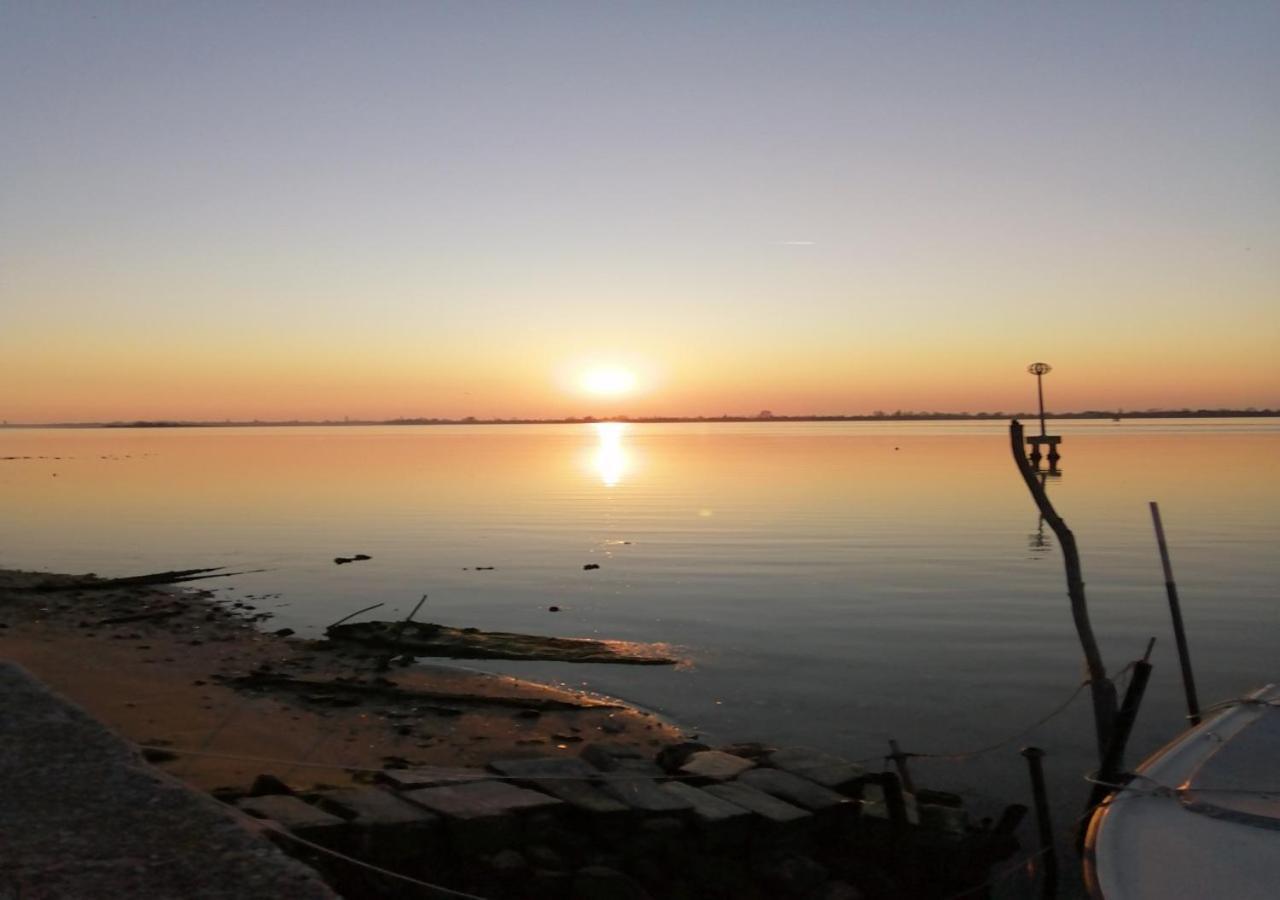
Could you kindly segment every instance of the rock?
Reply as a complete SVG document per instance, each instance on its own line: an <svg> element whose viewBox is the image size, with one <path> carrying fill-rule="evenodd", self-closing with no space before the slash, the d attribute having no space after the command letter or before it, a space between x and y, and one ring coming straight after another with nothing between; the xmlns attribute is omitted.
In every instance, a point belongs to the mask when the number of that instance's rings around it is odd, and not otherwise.
<svg viewBox="0 0 1280 900"><path fill-rule="evenodd" d="M596 816L615 816L628 813L629 807L591 784L588 779L601 773L579 758L543 757L539 758L495 761L488 766L494 771L517 779L521 782L563 801L571 807Z"/></svg>
<svg viewBox="0 0 1280 900"><path fill-rule="evenodd" d="M689 803L695 821L705 827L716 828L735 822L741 823L749 819L751 814L748 810L702 789L686 783L673 781L661 785L661 789Z"/></svg>
<svg viewBox="0 0 1280 900"><path fill-rule="evenodd" d="M864 895L858 889L843 881L827 881L806 896L805 900L864 900Z"/></svg>
<svg viewBox="0 0 1280 900"><path fill-rule="evenodd" d="M842 758L803 747L776 750L765 757L765 764L800 776L828 788L846 793L856 788L864 774L863 768Z"/></svg>
<svg viewBox="0 0 1280 900"><path fill-rule="evenodd" d="M288 637L294 635L295 631L290 628L281 628L271 633L278 637Z"/></svg>
<svg viewBox="0 0 1280 900"><path fill-rule="evenodd" d="M496 873L508 877L521 873L529 867L525 858L520 852L513 849L506 849L495 854L488 860L489 868Z"/></svg>
<svg viewBox="0 0 1280 900"><path fill-rule="evenodd" d="M403 792L401 796L415 804L448 818L461 820L480 819L520 812L557 807L563 802L539 792L496 781L476 781L467 783L417 789Z"/></svg>
<svg viewBox="0 0 1280 900"><path fill-rule="evenodd" d="M828 870L810 857L799 855L789 855L779 858L770 860L755 867L762 881L777 894L794 897L802 896L815 890L828 879Z"/></svg>
<svg viewBox="0 0 1280 900"><path fill-rule="evenodd" d="M602 866L589 866L579 870L573 878L571 896L574 900L649 900L649 895L640 885L618 870Z"/></svg>
<svg viewBox="0 0 1280 900"><path fill-rule="evenodd" d="M561 607L553 605L548 607L548 612L559 612Z"/></svg>
<svg viewBox="0 0 1280 900"><path fill-rule="evenodd" d="M596 570L600 568L600 564L590 563L583 566L583 570Z"/></svg>
<svg viewBox="0 0 1280 900"><path fill-rule="evenodd" d="M401 796L410 801L442 816L455 852L466 854L492 853L510 846L518 837L520 826L517 814L562 807L562 801L534 791L497 781L479 781L460 784L426 788L403 792Z"/></svg>
<svg viewBox="0 0 1280 900"><path fill-rule="evenodd" d="M692 809L693 804L687 799L666 791L651 779L635 777L616 777L611 779L606 779L602 786L603 791L634 810L659 813L678 812Z"/></svg>
<svg viewBox="0 0 1280 900"><path fill-rule="evenodd" d="M760 763L766 756L778 749L758 742L740 742L721 747L716 749Z"/></svg>
<svg viewBox="0 0 1280 900"><path fill-rule="evenodd" d="M249 790L249 797L277 795L292 796L295 792L288 785L274 775L268 774L261 774L256 777Z"/></svg>
<svg viewBox="0 0 1280 900"><path fill-rule="evenodd" d="M679 768L679 774L717 781L728 781L755 767L755 763L714 749L692 753Z"/></svg>
<svg viewBox="0 0 1280 900"><path fill-rule="evenodd" d="M481 781L491 778L490 774L483 769L473 768L434 766L428 766L404 769L386 769L376 775L379 780L401 790L407 790L448 785L454 785L477 781Z"/></svg>
<svg viewBox="0 0 1280 900"><path fill-rule="evenodd" d="M741 807L774 824L781 825L811 819L811 813L748 785L735 782L710 785L702 789L716 797Z"/></svg>
<svg viewBox="0 0 1280 900"><path fill-rule="evenodd" d="M344 821L309 804L296 797L279 795L244 798L236 802L236 806L253 817L271 820L298 836L326 846L340 845L345 826Z"/></svg>
<svg viewBox="0 0 1280 900"><path fill-rule="evenodd" d="M675 772L683 765L688 758L695 753L711 750L706 744L692 741L688 741L662 747L656 758L658 765L669 772Z"/></svg>
<svg viewBox="0 0 1280 900"><path fill-rule="evenodd" d="M537 844L526 847L525 856L531 865L537 868L551 870L562 871L567 868L563 857L552 848L543 844Z"/></svg>
<svg viewBox="0 0 1280 900"><path fill-rule="evenodd" d="M404 859L421 859L425 848L429 848L442 827L439 817L404 800L392 792L379 788L344 788L328 791L318 796L316 802L321 809L347 820L352 848L361 858L392 866L400 864Z"/></svg>
<svg viewBox="0 0 1280 900"><path fill-rule="evenodd" d="M777 769L762 768L743 773L739 781L743 783L810 811L826 811L842 806L856 812L858 804L843 795L786 771Z"/></svg>

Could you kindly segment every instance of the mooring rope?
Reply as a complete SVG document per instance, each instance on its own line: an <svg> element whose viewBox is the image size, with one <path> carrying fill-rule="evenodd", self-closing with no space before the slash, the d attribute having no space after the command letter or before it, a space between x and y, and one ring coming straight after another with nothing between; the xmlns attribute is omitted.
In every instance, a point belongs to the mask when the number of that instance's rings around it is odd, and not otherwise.
<svg viewBox="0 0 1280 900"><path fill-rule="evenodd" d="M439 895L460 898L464 900L487 900L484 897L421 880L348 855L300 837L288 831L277 823L266 819L257 819L233 808L233 812L250 822L255 827L270 831L311 850L343 861L390 878L432 891Z"/></svg>
<svg viewBox="0 0 1280 900"><path fill-rule="evenodd" d="M920 758L951 761L960 761L980 756L1002 748L1021 738L1065 712L1090 683L1086 680L1080 683L1067 699L1041 718L1011 735L995 743L971 751L952 753L936 753L908 752L897 755L908 758ZM894 759L893 755L882 757L886 759Z"/></svg>

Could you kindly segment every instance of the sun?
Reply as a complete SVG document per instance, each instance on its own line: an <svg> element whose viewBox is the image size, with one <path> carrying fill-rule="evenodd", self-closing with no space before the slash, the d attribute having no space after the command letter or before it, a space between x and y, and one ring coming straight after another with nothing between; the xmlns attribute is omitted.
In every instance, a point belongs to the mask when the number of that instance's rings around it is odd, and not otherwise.
<svg viewBox="0 0 1280 900"><path fill-rule="evenodd" d="M587 370L581 375L580 382L582 388L589 393L604 396L619 396L632 392L638 383L635 373L626 368L618 366L599 366Z"/></svg>

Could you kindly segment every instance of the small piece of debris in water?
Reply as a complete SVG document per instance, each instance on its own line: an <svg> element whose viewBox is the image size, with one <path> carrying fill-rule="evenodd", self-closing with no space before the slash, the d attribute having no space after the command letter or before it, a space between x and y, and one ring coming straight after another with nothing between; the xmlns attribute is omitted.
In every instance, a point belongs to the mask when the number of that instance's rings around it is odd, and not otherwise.
<svg viewBox="0 0 1280 900"><path fill-rule="evenodd" d="M599 564L592 563L588 563L583 566L583 570L594 570L600 568Z"/></svg>

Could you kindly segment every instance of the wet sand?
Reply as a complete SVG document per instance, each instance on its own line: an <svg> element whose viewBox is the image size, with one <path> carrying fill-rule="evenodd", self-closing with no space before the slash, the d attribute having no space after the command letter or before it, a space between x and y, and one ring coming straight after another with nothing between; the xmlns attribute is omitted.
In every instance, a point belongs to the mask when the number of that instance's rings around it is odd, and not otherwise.
<svg viewBox="0 0 1280 900"><path fill-rule="evenodd" d="M165 750L148 754L169 772L201 788L247 788L257 775L270 772L295 787L360 782L385 765L481 765L493 759L539 755L576 755L588 741L643 747L651 752L682 737L679 730L654 715L605 698L517 679L443 666L414 665L378 671L379 654L274 634L248 600L220 600L217 593L199 586L83 588L85 577L0 570L0 657L16 662L130 741ZM269 684L283 677L318 681L350 678L353 691L309 691ZM539 701L569 702L585 708L538 710ZM163 617L111 623L106 620L163 612ZM411 697L413 691L461 695L442 698ZM257 688L228 681L257 676Z"/></svg>

